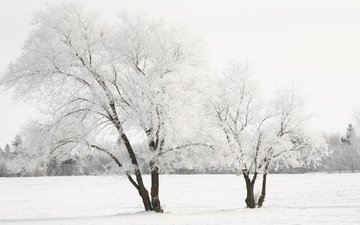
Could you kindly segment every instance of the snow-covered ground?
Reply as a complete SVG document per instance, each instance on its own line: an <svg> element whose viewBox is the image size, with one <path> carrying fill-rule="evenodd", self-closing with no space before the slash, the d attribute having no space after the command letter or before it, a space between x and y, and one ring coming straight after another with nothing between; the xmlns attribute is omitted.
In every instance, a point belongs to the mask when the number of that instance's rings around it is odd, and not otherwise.
<svg viewBox="0 0 360 225"><path fill-rule="evenodd" d="M136 192L125 178L117 177L50 177L28 178L0 178L0 224L30 224L34 225L53 224L65 225L72 224L80 225L101 224L152 224L156 225L169 224L273 224L360 224L360 174L301 174L297 175L268 175L268 190L264 208L258 209L246 209L244 201L245 195L243 178L235 175L161 175L161 201L165 211L162 215L150 212L143 212L141 201ZM149 177L145 176L146 182L149 183Z"/></svg>

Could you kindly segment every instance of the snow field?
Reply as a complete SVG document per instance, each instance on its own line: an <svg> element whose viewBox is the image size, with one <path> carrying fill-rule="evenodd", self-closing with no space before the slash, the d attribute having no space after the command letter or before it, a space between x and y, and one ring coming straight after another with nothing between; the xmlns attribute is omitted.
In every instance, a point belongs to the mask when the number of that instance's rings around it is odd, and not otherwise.
<svg viewBox="0 0 360 225"><path fill-rule="evenodd" d="M162 175L160 179L160 199L165 211L162 215L151 212L143 212L141 200L136 191L126 179L121 177L49 177L27 178L0 178L0 224L87 224L196 224L325 224L360 224L360 174L312 174L276 175L270 174L268 178L268 185L267 198L262 209L245 209L245 191L243 177L234 175ZM145 176L145 182L149 184L149 177Z"/></svg>

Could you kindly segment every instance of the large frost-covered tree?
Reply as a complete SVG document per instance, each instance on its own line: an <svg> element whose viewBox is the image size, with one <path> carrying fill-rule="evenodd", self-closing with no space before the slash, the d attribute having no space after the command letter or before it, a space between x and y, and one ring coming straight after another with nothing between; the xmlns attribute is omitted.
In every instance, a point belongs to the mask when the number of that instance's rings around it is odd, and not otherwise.
<svg viewBox="0 0 360 225"><path fill-rule="evenodd" d="M157 211L161 210L158 194L159 190L159 170L162 164L166 162L171 152L192 146L203 144L192 140L196 139L191 137L180 130L185 130L187 126L196 122L196 118L191 118L180 126L178 122L180 118L193 113L197 103L192 100L196 94L191 89L195 79L190 76L192 67L197 64L196 55L196 44L188 39L187 35L174 28L168 29L158 22L148 23L138 16L134 18L128 17L122 17L123 25L118 36L122 36L126 43L114 41L115 45L112 49L117 49L117 53L113 56L118 59L122 59L122 63L113 65L115 69L122 73L115 82L119 86L117 90L123 101L122 107L126 112L129 119L138 125L146 136L147 144L151 154L148 160L151 172L151 180L152 184L151 193L153 208Z"/></svg>
<svg viewBox="0 0 360 225"><path fill-rule="evenodd" d="M185 76L196 63L194 43L187 39L186 33L166 26L160 22L147 21L140 15L133 17L121 16L118 22L110 25L102 22L97 14L88 11L82 6L76 3L63 3L51 5L36 15L34 27L25 43L20 57L10 65L2 81L3 86L12 88L18 96L24 96L41 103L38 108L46 115L44 121L48 126L47 144L52 146L51 156L65 157L70 150L75 154L86 154L91 151L98 151L108 155L125 174L131 183L137 190L142 199L145 210L162 211L158 195L159 181L159 167L171 152L195 145L207 145L193 141L182 132L175 129L179 127L176 119L181 111L186 113L184 101L191 96L191 88L186 89L186 85L192 83L190 76ZM129 130L136 130L138 137L146 137L150 152L135 151L131 142L140 141L128 136ZM144 184L141 170L140 159L151 167L152 184L150 200L148 191ZM184 134L183 139L176 134Z"/></svg>
<svg viewBox="0 0 360 225"><path fill-rule="evenodd" d="M323 144L308 136L303 131L302 126L307 117L303 115L303 101L294 88L285 89L277 92L274 97L267 100L260 99L257 88L254 81L251 76L249 66L236 63L231 63L229 67L225 72L214 97L209 102L208 106L212 113L213 120L215 123L216 133L223 133L217 138L223 143L221 146L223 157L228 164L236 168L243 175L246 185L247 196L245 201L248 207L252 208L256 207L256 202L260 208L265 198L266 190L266 183L267 175L272 167L293 165L294 166L301 166L305 163L314 162L315 164L321 161L323 155L326 149ZM258 174L263 174L262 190L259 199L255 199L254 192L254 187Z"/></svg>

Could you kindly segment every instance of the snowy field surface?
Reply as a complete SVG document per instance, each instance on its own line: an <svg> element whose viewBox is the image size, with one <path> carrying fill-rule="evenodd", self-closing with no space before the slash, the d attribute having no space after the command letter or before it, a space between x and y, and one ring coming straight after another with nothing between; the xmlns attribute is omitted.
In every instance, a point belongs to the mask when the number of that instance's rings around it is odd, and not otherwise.
<svg viewBox="0 0 360 225"><path fill-rule="evenodd" d="M246 209L244 201L245 195L243 178L235 175L161 175L160 194L161 202L165 211L162 215L151 212L143 212L141 201L135 190L125 178L117 177L50 177L28 178L0 178L0 224L30 224L34 225L53 224L65 225L118 224L152 224L156 225L169 224L225 224L229 225L242 224L321 224L325 225L334 224L360 224L360 174L303 174L299 175L269 175L267 198L262 209ZM145 180L149 185L149 177L145 175Z"/></svg>

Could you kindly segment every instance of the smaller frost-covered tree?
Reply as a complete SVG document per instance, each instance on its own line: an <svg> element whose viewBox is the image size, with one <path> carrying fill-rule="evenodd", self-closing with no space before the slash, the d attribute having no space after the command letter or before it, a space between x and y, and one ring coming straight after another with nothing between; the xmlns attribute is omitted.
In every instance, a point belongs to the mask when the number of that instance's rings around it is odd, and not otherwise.
<svg viewBox="0 0 360 225"><path fill-rule="evenodd" d="M257 203L260 208L265 200L267 175L271 168L281 166L301 166L311 161L316 164L320 162L326 149L322 141L318 142L305 134L302 128L303 124L307 117L302 116L303 104L302 99L297 93L295 89L285 89L276 93L274 97L265 104L259 97L256 88L255 81L251 78L249 66L236 63L232 63L225 72L221 82L218 82L219 86L215 97L210 101L209 110L211 110L216 130L215 132L221 132L222 134L218 139L222 144L221 146L223 159L228 165L234 167L241 173L245 180L247 197L245 201L248 208L255 208ZM262 190L259 199L255 199L254 188L258 174L263 174Z"/></svg>

